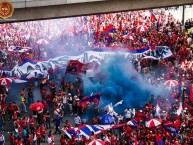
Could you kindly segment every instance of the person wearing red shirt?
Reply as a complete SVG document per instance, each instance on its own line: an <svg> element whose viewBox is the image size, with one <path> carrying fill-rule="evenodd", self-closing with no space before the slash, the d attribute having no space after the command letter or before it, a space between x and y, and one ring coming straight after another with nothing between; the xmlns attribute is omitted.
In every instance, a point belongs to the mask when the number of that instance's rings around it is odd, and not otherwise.
<svg viewBox="0 0 193 145"><path fill-rule="evenodd" d="M17 145L23 145L22 140L19 136Z"/></svg>
<svg viewBox="0 0 193 145"><path fill-rule="evenodd" d="M14 112L12 116L12 120L15 122L17 120L18 116L17 117L17 112Z"/></svg>
<svg viewBox="0 0 193 145"><path fill-rule="evenodd" d="M10 144L13 145L14 145L14 134L12 132L10 135Z"/></svg>
<svg viewBox="0 0 193 145"><path fill-rule="evenodd" d="M98 118L95 116L92 120L92 125L95 125L99 123Z"/></svg>
<svg viewBox="0 0 193 145"><path fill-rule="evenodd" d="M17 116L20 117L20 109L18 105L14 102L13 101L14 112L17 112Z"/></svg>
<svg viewBox="0 0 193 145"><path fill-rule="evenodd" d="M60 142L61 145L65 145L65 139L63 135L61 135Z"/></svg>
<svg viewBox="0 0 193 145"><path fill-rule="evenodd" d="M35 129L35 121L34 117L31 116L29 120L29 126L31 134L33 134Z"/></svg>
<svg viewBox="0 0 193 145"><path fill-rule="evenodd" d="M116 145L116 136L113 134L110 138L111 145Z"/></svg>
<svg viewBox="0 0 193 145"><path fill-rule="evenodd" d="M66 128L70 128L71 126L68 120L66 120L64 126Z"/></svg>
<svg viewBox="0 0 193 145"><path fill-rule="evenodd" d="M44 114L41 119L41 123L45 125L44 126L46 125L46 116Z"/></svg>
<svg viewBox="0 0 193 145"><path fill-rule="evenodd" d="M75 137L72 135L71 139L69 141L69 145L75 145Z"/></svg>
<svg viewBox="0 0 193 145"><path fill-rule="evenodd" d="M6 103L6 99L8 95L5 93L3 94L2 95L2 102L5 103Z"/></svg>
<svg viewBox="0 0 193 145"><path fill-rule="evenodd" d="M29 135L27 135L26 140L26 144L28 145L32 145L33 140L31 136Z"/></svg>
<svg viewBox="0 0 193 145"><path fill-rule="evenodd" d="M56 95L52 93L55 93L54 90L55 92L56 86L55 82L51 79L49 83L49 87L50 91L53 95Z"/></svg>
<svg viewBox="0 0 193 145"><path fill-rule="evenodd" d="M15 127L17 127L21 126L21 122L20 119L17 119L15 122Z"/></svg>
<svg viewBox="0 0 193 145"><path fill-rule="evenodd" d="M40 126L36 131L37 141L37 145L40 145L41 141L41 135Z"/></svg>
<svg viewBox="0 0 193 145"><path fill-rule="evenodd" d="M54 78L54 71L52 67L51 66L48 70L49 78L52 79Z"/></svg>
<svg viewBox="0 0 193 145"><path fill-rule="evenodd" d="M19 125L18 130L19 137L22 137L22 127L20 126Z"/></svg>
<svg viewBox="0 0 193 145"><path fill-rule="evenodd" d="M19 142L17 137L14 137L14 144L12 145L18 145L18 141Z"/></svg>
<svg viewBox="0 0 193 145"><path fill-rule="evenodd" d="M21 122L22 128L26 129L27 127L27 121L26 117L23 117L22 121Z"/></svg>
<svg viewBox="0 0 193 145"><path fill-rule="evenodd" d="M45 141L46 129L46 128L43 123L40 127L41 138L43 138L44 143Z"/></svg>

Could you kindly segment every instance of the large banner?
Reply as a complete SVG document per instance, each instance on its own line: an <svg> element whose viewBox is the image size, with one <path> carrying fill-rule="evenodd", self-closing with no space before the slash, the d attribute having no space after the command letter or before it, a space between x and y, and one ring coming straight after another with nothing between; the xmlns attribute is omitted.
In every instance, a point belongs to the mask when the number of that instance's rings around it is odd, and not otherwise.
<svg viewBox="0 0 193 145"><path fill-rule="evenodd" d="M65 129L66 128L62 128L62 131L70 138L72 138L73 135L75 138L81 137L82 138L90 138L90 137L92 134L93 132L96 136L97 135L106 131L107 130L119 128L125 125L126 124L119 124L117 125L83 125L78 127Z"/></svg>
<svg viewBox="0 0 193 145"><path fill-rule="evenodd" d="M147 58L156 60L163 59L173 56L173 55L169 47L165 46L156 46L154 50L150 49L146 52L148 53L143 53L144 58Z"/></svg>
<svg viewBox="0 0 193 145"><path fill-rule="evenodd" d="M46 61L36 62L38 61L31 60L28 58L24 59L23 62L18 65L17 65L10 71L6 71L6 73L10 73L11 76L15 76L19 78L25 79L25 78L29 79L34 78L40 76L47 77L49 68L54 70L58 68L67 70L66 69L71 61L73 60L79 62L79 64L93 63L99 66L106 62L117 55L120 56L126 60L134 59L138 59L142 58L158 60L160 59L164 59L172 56L173 55L169 47L165 46L156 46L155 48L149 47L131 51L124 51L126 50L121 51L117 49L119 51L117 51L113 48L99 48L89 51L84 52L84 53L77 56L62 56L50 59ZM89 67L89 69L93 69L91 68Z"/></svg>

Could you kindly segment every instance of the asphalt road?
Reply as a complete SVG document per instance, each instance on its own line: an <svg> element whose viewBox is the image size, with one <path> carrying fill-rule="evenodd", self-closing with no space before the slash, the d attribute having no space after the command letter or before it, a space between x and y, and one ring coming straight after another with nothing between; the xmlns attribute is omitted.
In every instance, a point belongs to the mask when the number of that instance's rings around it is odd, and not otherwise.
<svg viewBox="0 0 193 145"><path fill-rule="evenodd" d="M30 83L22 83L20 84L11 84L9 88L9 94L7 100L7 102L17 102L15 103L20 104L20 93L22 89L22 88L26 88L28 87ZM10 132L13 132L13 124L8 121L6 121L3 127L4 128L4 132L3 133L5 137L6 141L6 143L4 144L8 145L10 144L9 141ZM34 87L33 91L34 95L34 101L41 100L40 91L39 86L35 87ZM68 113L67 112L63 118L64 122L67 118L72 126L73 124L74 126L74 119L73 121L74 116L73 116ZM61 134L54 135L55 137L55 144L57 145L61 144L59 143L60 137L63 133ZM29 114L33 114L32 113L29 109L27 113L23 113L20 115L25 116L29 116ZM51 125L51 129L54 133L55 129L54 126L54 122L52 120ZM60 126L61 129L64 125L63 121ZM41 145L45 145L48 143L41 143ZM47 135L48 133L51 130L47 130ZM53 112L50 112L52 116L53 116Z"/></svg>

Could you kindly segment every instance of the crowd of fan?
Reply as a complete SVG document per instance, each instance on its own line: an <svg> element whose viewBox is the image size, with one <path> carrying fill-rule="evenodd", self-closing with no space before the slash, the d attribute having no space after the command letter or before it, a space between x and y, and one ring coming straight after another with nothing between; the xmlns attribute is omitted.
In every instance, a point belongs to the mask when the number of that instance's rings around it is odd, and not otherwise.
<svg viewBox="0 0 193 145"><path fill-rule="evenodd" d="M181 22L175 20L172 14L166 14L164 10L155 11L155 12L148 10L144 10L140 11L136 11L116 13L88 16L51 20L15 23L2 24L0 30L0 49L7 54L6 60L3 60L3 67L7 69L12 69L17 64L21 62L23 58L28 57L37 60L44 60L62 53L63 49L70 51L75 48L77 51L88 50L94 47L115 46L120 46L128 50L139 49L148 46L161 46L165 45L171 48L175 52L182 51L186 57L185 51L188 45L192 43L191 40L193 36L191 32L183 38L182 33L183 30ZM26 47L33 48L24 53L16 51L12 52L7 49L11 46ZM188 29L192 27L192 19L189 19L185 24L185 28ZM44 39L48 41L48 45L36 43L41 39ZM110 33L105 31L108 27L112 28ZM131 37L123 37L128 35ZM139 29L144 26L144 29Z"/></svg>
<svg viewBox="0 0 193 145"><path fill-rule="evenodd" d="M174 79L178 80L180 85L179 89L174 89L171 97L159 97L151 96L149 102L134 114L129 108L125 110L125 114L115 116L116 120L115 124L120 124L125 123L129 120L135 119L138 125L134 130L126 124L121 129L107 131L98 136L92 135L89 140L83 138L79 140L73 137L70 139L66 136L61 136L60 143L63 145L72 144L85 144L89 142L94 138L100 137L107 145L132 144L154 144L156 140L164 140L165 144L179 145L181 144L188 145L193 143L192 133L193 113L193 104L190 100L189 95L189 86L192 82L193 64L192 65L193 52L192 44L193 34L187 30L192 24L192 20L189 20L187 29L182 29L182 24L174 19L172 15L166 16L163 11L155 13L157 20L153 19L150 11L140 11L138 12L125 12L113 14L108 14L75 18L79 21L72 21L68 18L68 23L64 19L57 21L28 22L16 24L5 24L4 28L1 32L1 49L11 56L7 58L6 66L13 67L13 64L8 64L20 59L22 55L29 55L34 59L42 59L43 55L40 54L41 46L35 43L38 39L43 38L50 39L48 48L53 48L56 44L50 38L54 39L57 33L58 43L63 40L68 42L67 47L71 42L71 38L81 34L85 34L81 41L86 42L89 47L98 46L121 46L128 49L139 49L148 46L167 46L172 50L174 57L164 59L160 59L156 64L154 60L146 59L132 59L133 63L138 72L143 74L145 79L151 84L156 85L165 80ZM54 133L60 132L61 120L65 124L64 128L69 128L74 125L79 126L87 122L78 117L90 110L94 112L94 117L90 122L93 124L100 124L98 115L100 110L99 106L95 103L94 108L90 104L85 108L80 107L80 101L83 96L82 81L79 77L74 83L66 82L63 77L58 89L56 80L50 79L46 84L40 79L41 101L44 105L44 109L39 112L31 112L31 116L23 117L22 114L30 110L26 109L34 102L33 85L23 89L20 94L21 100L20 104L6 102L7 93L5 88L3 88L0 96L1 102L1 107L0 130L4 131L3 125L8 119L14 130L10 135L10 142L12 145L31 144L39 144L46 141L50 145L54 144ZM10 53L7 48L12 45L27 46L34 48L28 54ZM155 117L155 116L164 119L162 125L152 128L145 127L145 122ZM180 132L175 134L165 130L164 125L169 124ZM69 110L71 115L75 115L73 124L68 121L65 117ZM103 31L108 25L113 25L113 33L104 33ZM155 102L158 102L162 111L159 116L156 116L156 111ZM183 111L179 116L176 112L181 101L183 104ZM45 130L51 130L51 124L54 120L55 128L55 132L49 131L48 135ZM146 25L147 31L140 31L137 26ZM61 26L65 23L67 25L73 25L68 30ZM129 35L134 39L127 39L122 36ZM64 39L68 37L68 40Z"/></svg>
<svg viewBox="0 0 193 145"><path fill-rule="evenodd" d="M61 53L62 52L55 48L59 47L63 50L63 45L68 42L69 44L73 43L70 40L75 33L79 33L81 32L77 31L81 22L82 17L80 17L75 18L71 18L52 20L38 21L34 21L18 23L13 23L1 24L0 29L0 47L1 51L5 56L6 59L1 59L1 67L5 68L9 70L19 63L25 58L28 57L35 60L44 60L57 55ZM20 52L16 50L14 51L9 50L10 46L15 46L20 48L21 49L25 47L29 47L30 49L28 51L24 52ZM45 39L48 43L49 44L39 43L37 41L41 39ZM56 50L60 51L55 55L52 54L54 54ZM87 40L82 40L82 42L86 41ZM65 40L66 42L63 41Z"/></svg>

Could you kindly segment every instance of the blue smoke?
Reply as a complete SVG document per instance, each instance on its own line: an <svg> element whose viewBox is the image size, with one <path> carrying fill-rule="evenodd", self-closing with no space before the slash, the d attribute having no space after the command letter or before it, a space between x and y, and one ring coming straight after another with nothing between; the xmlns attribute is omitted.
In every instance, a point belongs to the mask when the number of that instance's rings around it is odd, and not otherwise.
<svg viewBox="0 0 193 145"><path fill-rule="evenodd" d="M157 96L161 94L162 95L167 95L162 93L164 92L168 93L161 87L155 87L147 84L143 78L134 68L132 64L128 61L124 59L117 56L103 64L100 69L99 72L94 81L89 79L85 77L83 83L84 81L84 86L85 94L88 95L92 93L93 92L94 93L101 92L102 94L101 100L100 102L100 106L103 107L111 103L113 104L113 105L121 100L123 100L123 104L118 106L114 108L116 112L120 113L123 109L130 108L139 108L149 101L151 95Z"/></svg>

